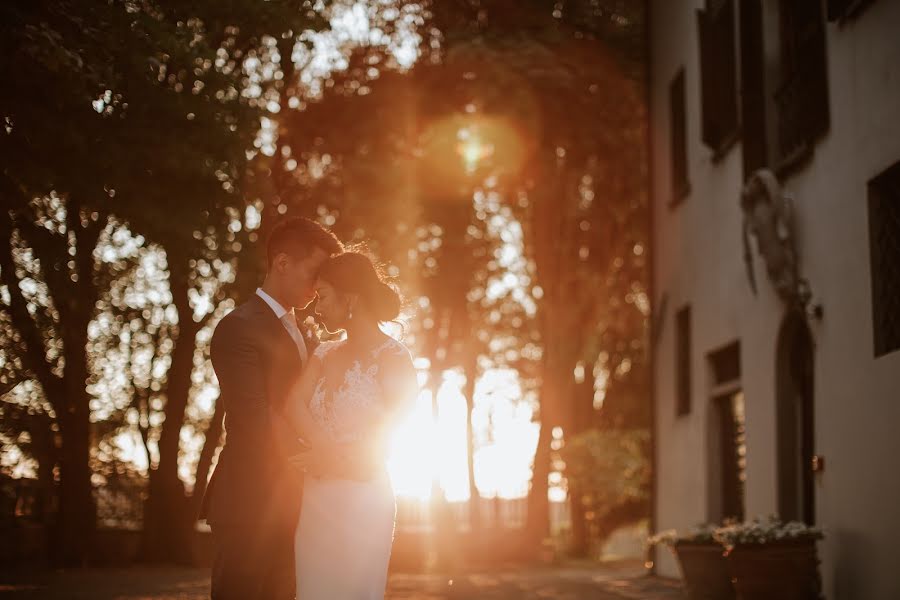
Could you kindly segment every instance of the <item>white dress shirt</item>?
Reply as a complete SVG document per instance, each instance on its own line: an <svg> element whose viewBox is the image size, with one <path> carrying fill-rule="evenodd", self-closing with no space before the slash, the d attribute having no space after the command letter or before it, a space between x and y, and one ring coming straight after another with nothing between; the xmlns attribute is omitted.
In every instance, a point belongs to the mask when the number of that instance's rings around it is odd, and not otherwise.
<svg viewBox="0 0 900 600"><path fill-rule="evenodd" d="M257 288L256 293L272 310L277 318L279 319L296 345L304 364L307 361L308 353L305 342L294 317L293 308L289 311L283 307L280 303L260 288Z"/></svg>

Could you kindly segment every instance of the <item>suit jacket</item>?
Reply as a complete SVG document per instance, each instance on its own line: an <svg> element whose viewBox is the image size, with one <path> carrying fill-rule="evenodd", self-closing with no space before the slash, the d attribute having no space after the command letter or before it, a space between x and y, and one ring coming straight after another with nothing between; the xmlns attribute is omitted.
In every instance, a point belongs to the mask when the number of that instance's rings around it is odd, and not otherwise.
<svg viewBox="0 0 900 600"><path fill-rule="evenodd" d="M220 385L219 402L224 402L226 439L202 503L200 517L214 527L247 527L260 532L272 531L292 536L299 514L302 480L286 461L277 444L269 409L283 410L291 388L298 378L303 366L298 349L284 326L264 300L255 294L251 299L224 317L216 327L211 344L211 360Z"/></svg>

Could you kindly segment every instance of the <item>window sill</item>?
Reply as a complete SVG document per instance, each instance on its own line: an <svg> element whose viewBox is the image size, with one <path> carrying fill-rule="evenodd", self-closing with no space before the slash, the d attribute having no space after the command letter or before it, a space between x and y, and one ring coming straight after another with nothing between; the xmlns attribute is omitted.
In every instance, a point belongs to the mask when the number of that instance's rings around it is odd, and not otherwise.
<svg viewBox="0 0 900 600"><path fill-rule="evenodd" d="M827 134L827 129L814 138L810 139L794 148L793 150L777 161L774 169L775 173L779 180L783 181L802 171L809 166L815 153L815 148Z"/></svg>
<svg viewBox="0 0 900 600"><path fill-rule="evenodd" d="M858 17L871 2L871 0L857 0L849 4L840 14L834 15L828 14L828 21L837 23L839 27L843 27Z"/></svg>
<svg viewBox="0 0 900 600"><path fill-rule="evenodd" d="M891 348L885 349L876 349L874 355L874 359L876 360L900 353L900 346L896 346Z"/></svg>
<svg viewBox="0 0 900 600"><path fill-rule="evenodd" d="M741 136L740 130L736 130L723 139L717 146L711 149L713 152L711 159L713 164L716 165L720 163L730 152L736 145Z"/></svg>
<svg viewBox="0 0 900 600"><path fill-rule="evenodd" d="M691 187L689 183L686 182L674 190L672 197L668 203L669 210L676 210L681 204L685 203L691 191Z"/></svg>
<svg viewBox="0 0 900 600"><path fill-rule="evenodd" d="M776 175L781 182L800 172L806 168L811 161L814 153L812 144L807 143L797 148L787 155L779 160L775 170Z"/></svg>

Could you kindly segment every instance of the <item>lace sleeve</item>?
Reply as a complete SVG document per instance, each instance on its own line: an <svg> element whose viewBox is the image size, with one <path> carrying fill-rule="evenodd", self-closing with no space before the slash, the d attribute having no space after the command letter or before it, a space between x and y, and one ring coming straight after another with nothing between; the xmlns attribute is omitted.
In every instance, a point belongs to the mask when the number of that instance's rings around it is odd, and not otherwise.
<svg viewBox="0 0 900 600"><path fill-rule="evenodd" d="M325 356L338 346L342 342L336 341L325 341L327 342L322 342L314 349L313 355L320 360L324 360Z"/></svg>

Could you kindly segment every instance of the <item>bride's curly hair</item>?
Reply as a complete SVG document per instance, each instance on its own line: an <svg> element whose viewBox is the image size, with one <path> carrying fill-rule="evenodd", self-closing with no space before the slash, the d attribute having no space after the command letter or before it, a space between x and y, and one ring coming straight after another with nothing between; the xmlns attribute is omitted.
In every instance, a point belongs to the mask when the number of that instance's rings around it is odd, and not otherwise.
<svg viewBox="0 0 900 600"><path fill-rule="evenodd" d="M320 268L319 277L333 286L339 292L357 294L379 322L395 321L399 316L402 306L402 299L398 291L388 283L384 271L366 252L355 249L330 257Z"/></svg>

